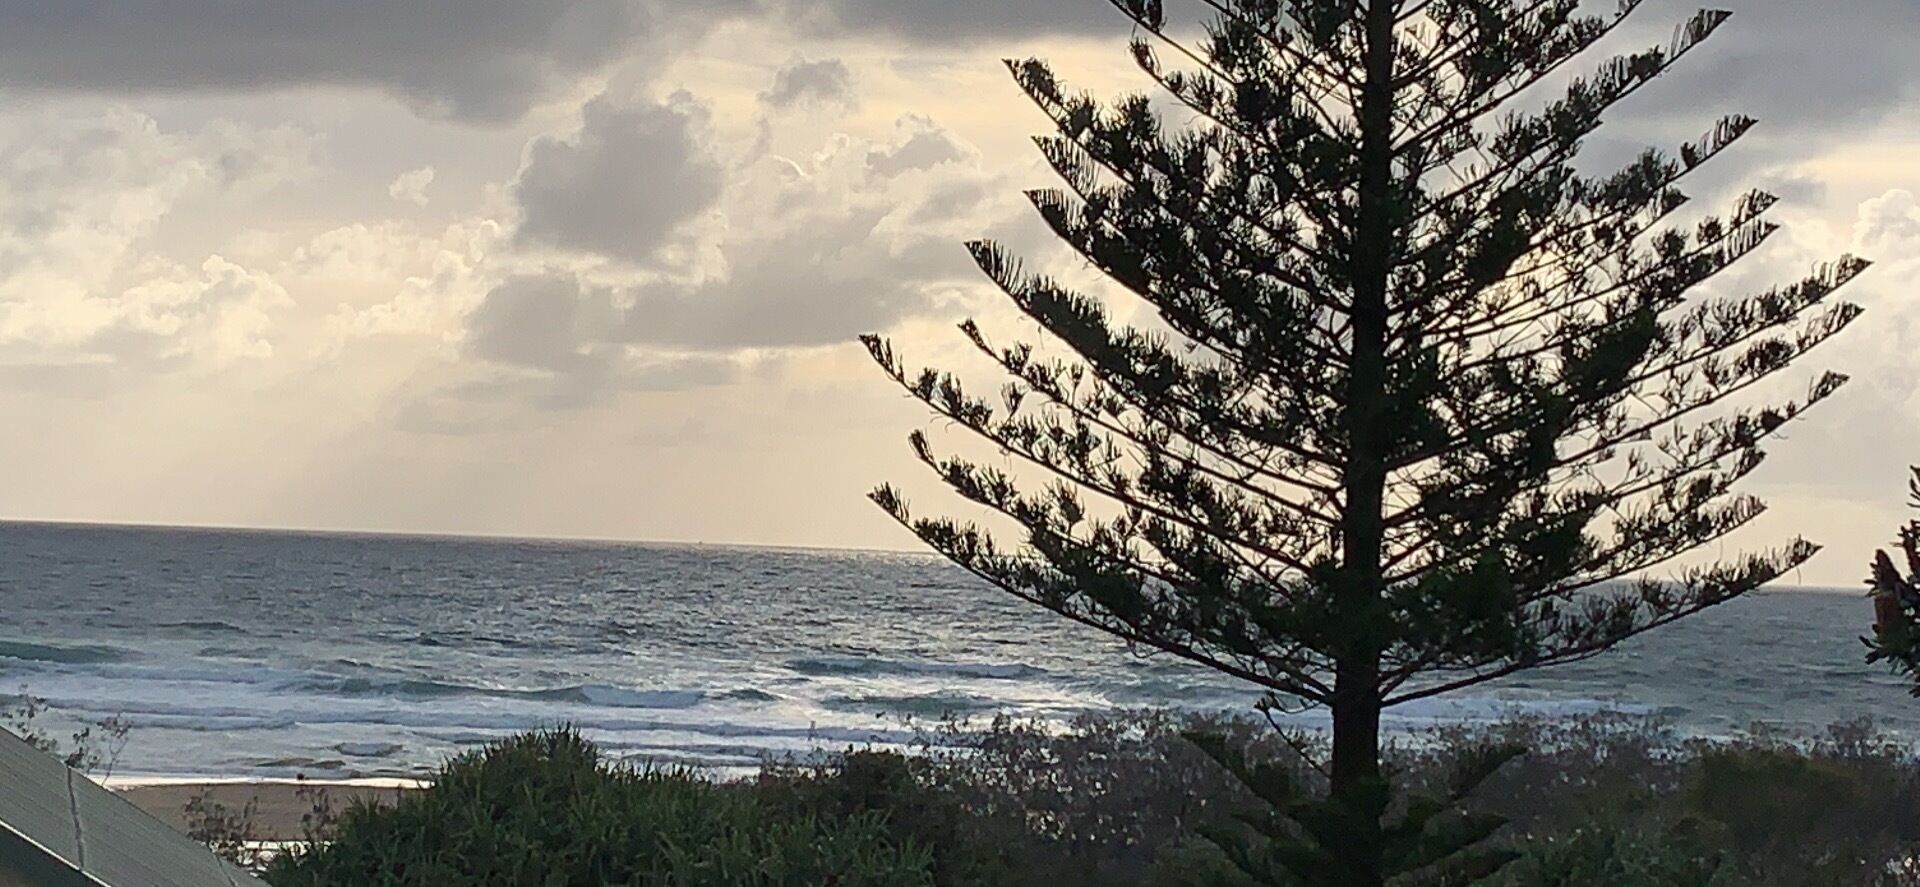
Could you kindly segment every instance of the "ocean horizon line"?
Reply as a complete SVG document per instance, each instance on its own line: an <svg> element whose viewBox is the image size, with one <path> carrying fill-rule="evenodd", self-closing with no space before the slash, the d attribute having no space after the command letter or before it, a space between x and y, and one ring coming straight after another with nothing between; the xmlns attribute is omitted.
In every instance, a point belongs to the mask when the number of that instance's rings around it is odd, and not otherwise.
<svg viewBox="0 0 1920 887"><path fill-rule="evenodd" d="M828 554L905 556L934 561L942 560L941 556L922 548L884 548L786 543L660 539L588 535L495 533L459 531L396 529L366 529L339 527L261 526L102 520L0 517L0 527L38 527L42 528L217 533L347 539L358 538L512 544L545 544L644 549L707 549ZM1777 582L1756 590L1760 593L1786 591L1831 594L1864 594L1863 587Z"/></svg>
<svg viewBox="0 0 1920 887"><path fill-rule="evenodd" d="M0 517L0 527L47 528L87 530L128 530L158 532L225 533L270 536L300 536L330 538L370 538L404 540L521 544L525 543L644 548L696 548L750 551L777 551L831 554L902 555L939 559L939 555L924 549L753 542L664 539L607 536L413 529L377 529L275 525L252 526L214 523L173 523L137 521Z"/></svg>

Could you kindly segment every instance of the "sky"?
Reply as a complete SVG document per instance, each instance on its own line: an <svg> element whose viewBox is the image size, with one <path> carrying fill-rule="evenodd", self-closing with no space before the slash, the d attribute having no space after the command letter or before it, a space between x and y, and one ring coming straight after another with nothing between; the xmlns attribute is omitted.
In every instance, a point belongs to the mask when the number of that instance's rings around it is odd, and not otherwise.
<svg viewBox="0 0 1920 887"><path fill-rule="evenodd" d="M1008 80L1001 57L1046 56L1071 83L1108 96L1147 88L1126 55L1127 22L1100 0L254 0L0 0L0 293L0 516L22 519L519 535L904 549L915 542L862 497L875 483L894 481L925 504L948 503L911 457L904 435L935 424L871 365L854 336L885 331L916 361L968 367L955 324L969 316L1008 334L1030 333L970 264L961 242L993 236L1048 271L1074 272L1020 195L1052 183L1028 140L1045 123ZM1752 113L1762 126L1702 177L1702 198L1756 185L1779 193L1785 233L1739 268L1733 282L1757 289L1852 250L1879 263L1847 292L1868 314L1803 366L1851 372L1855 383L1785 432L1748 486L1774 509L1725 548L1766 547L1799 533L1829 546L1792 581L1851 587L1906 515L1905 470L1920 452L1920 67L1905 36L1920 31L1914 0L1727 0L1734 20L1672 74L1619 108L1590 146L1598 156L1689 139L1726 112ZM1612 50L1657 41L1693 7L1650 0Z"/></svg>

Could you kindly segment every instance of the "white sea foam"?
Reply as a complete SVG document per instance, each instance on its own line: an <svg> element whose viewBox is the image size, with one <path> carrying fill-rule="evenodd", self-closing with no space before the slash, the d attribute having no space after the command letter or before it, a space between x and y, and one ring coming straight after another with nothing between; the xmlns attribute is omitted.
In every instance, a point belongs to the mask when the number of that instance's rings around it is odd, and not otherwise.
<svg viewBox="0 0 1920 887"><path fill-rule="evenodd" d="M1045 669L1023 663L979 663L900 660L874 656L807 656L790 660L786 667L801 674L824 675L842 674L857 675L914 675L949 676L995 680L1010 680L1046 676Z"/></svg>

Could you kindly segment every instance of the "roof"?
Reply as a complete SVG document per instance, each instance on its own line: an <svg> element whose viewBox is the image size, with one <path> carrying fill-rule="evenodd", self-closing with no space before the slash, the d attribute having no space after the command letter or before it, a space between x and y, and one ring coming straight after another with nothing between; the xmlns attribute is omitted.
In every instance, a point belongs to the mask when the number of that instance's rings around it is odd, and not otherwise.
<svg viewBox="0 0 1920 887"><path fill-rule="evenodd" d="M209 850L124 799L5 730L0 730L0 886L19 882L25 887L264 887L264 883L221 860Z"/></svg>

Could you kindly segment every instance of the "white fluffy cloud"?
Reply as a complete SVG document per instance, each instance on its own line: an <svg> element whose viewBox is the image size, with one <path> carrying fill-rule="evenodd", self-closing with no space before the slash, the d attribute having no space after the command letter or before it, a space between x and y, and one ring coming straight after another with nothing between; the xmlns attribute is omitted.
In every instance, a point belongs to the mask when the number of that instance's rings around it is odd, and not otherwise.
<svg viewBox="0 0 1920 887"><path fill-rule="evenodd" d="M234 189L288 171L288 135L219 124L184 133L163 131L153 119L126 110L88 116L43 116L16 121L0 134L0 347L9 363L127 362L145 360L224 362L269 354L269 313L286 302L286 293L267 276L215 255L191 264L142 255L140 248L182 201L203 194Z"/></svg>
<svg viewBox="0 0 1920 887"><path fill-rule="evenodd" d="M193 268L158 259L141 263L139 281L120 293L118 322L95 339L109 350L138 353L140 347L163 359L195 359L216 364L271 357L275 349L269 337L273 311L292 303L285 289L264 273L245 268L215 254ZM129 347L115 348L116 341Z"/></svg>
<svg viewBox="0 0 1920 887"><path fill-rule="evenodd" d="M1859 217L1854 230L1855 246L1866 254L1891 256L1896 262L1908 264L1920 259L1920 201L1912 191L1898 187L1863 203L1859 209Z"/></svg>
<svg viewBox="0 0 1920 887"><path fill-rule="evenodd" d="M401 173L388 187L388 195L396 200L420 206L426 205L429 201L427 190L434 180L436 173L433 167L428 166Z"/></svg>
<svg viewBox="0 0 1920 887"><path fill-rule="evenodd" d="M1886 445L1898 440L1901 459L1920 464L1920 296L1914 291L1914 282L1920 279L1920 201L1912 191L1896 188L1861 203L1852 233L1852 251L1877 261L1850 296L1867 310L1848 335L1843 368L1856 374L1853 396L1856 417L1865 418L1884 431L1886 438L1872 441L1875 449L1892 449Z"/></svg>
<svg viewBox="0 0 1920 887"><path fill-rule="evenodd" d="M457 340L463 318L481 301L495 278L490 263L509 246L510 238L503 224L481 216L458 220L439 232L421 231L402 223L354 224L320 233L295 251L280 273L317 291L371 293L376 297L367 304L342 303L328 315L321 352L336 355L351 342L381 337L401 337L435 342Z"/></svg>

